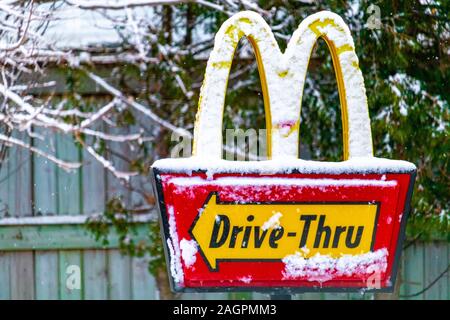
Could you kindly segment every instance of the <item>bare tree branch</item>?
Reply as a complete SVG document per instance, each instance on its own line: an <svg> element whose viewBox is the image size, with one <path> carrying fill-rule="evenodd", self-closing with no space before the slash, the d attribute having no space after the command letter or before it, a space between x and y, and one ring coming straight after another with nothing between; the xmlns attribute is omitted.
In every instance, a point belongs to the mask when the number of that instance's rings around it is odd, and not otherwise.
<svg viewBox="0 0 450 320"><path fill-rule="evenodd" d="M131 176L135 176L139 173L134 171L130 172L121 171L116 169L112 163L106 159L101 155L94 150L91 146L86 144L78 135L76 135L76 139L86 150L89 154L90 154L98 161L102 164L104 168L111 172L116 178L121 179L128 181Z"/></svg>
<svg viewBox="0 0 450 320"><path fill-rule="evenodd" d="M32 17L34 0L31 0L31 1L28 18L27 19L25 28L19 40L15 43L9 46L0 46L0 51L10 51L14 50L18 48L22 45L24 44Z"/></svg>
<svg viewBox="0 0 450 320"><path fill-rule="evenodd" d="M431 282L425 287L421 290L415 293L406 295L400 295L401 298L411 298L416 297L424 293L430 289L443 277L450 271L450 264L449 264L446 269Z"/></svg>
<svg viewBox="0 0 450 320"><path fill-rule="evenodd" d="M174 5L182 3L196 2L191 0L125 0L113 1L109 0L101 1L72 0L71 0L65 0L69 4L78 7L82 9L89 9L93 10L97 9L120 10L127 8L146 6Z"/></svg>
<svg viewBox="0 0 450 320"><path fill-rule="evenodd" d="M123 93L108 83L103 79L95 74L83 68L81 68L88 76L91 79L108 92L118 99L149 117L155 122L163 127L167 128L171 131L175 132L181 136L192 137L192 134L188 131L182 128L175 126L157 115L147 107L141 104L137 103L134 99L130 97L126 97Z"/></svg>

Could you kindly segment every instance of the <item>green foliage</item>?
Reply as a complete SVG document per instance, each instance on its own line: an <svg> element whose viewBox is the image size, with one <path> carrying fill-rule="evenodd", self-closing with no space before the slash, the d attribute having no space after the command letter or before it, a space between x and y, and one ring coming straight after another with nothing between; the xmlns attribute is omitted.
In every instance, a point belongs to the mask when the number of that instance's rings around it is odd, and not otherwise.
<svg viewBox="0 0 450 320"><path fill-rule="evenodd" d="M315 5L305 5L298 2L281 3L269 1L266 8L275 5L280 15L268 23L272 26L288 21L279 32L288 37L306 16L323 9L330 10L341 15L349 26L354 40L365 82L371 119L375 156L407 160L416 164L418 171L414 193L411 217L407 232L411 238L420 233L424 239L434 236L447 237L450 232L449 223L450 184L449 179L449 87L448 83L449 73L448 39L449 25L448 14L450 7L449 1L424 4L414 1L317 1ZM302 104L300 138L302 149L300 155L308 154L315 160L338 161L342 159L342 140L339 98L331 58L326 45L319 41L311 59ZM265 124L262 116L263 104L257 71L255 66L252 71L244 75L245 79L234 79L230 84L240 81L253 80L250 84L233 91L229 89L226 104L225 125L229 127L259 128ZM372 13L367 10L370 4L379 5L381 24L379 29L369 29L366 24ZM281 48L285 47L286 41L278 39Z"/></svg>
<svg viewBox="0 0 450 320"><path fill-rule="evenodd" d="M284 50L287 40L306 16L321 10L329 10L341 15L349 26L353 36L361 70L364 76L372 125L375 155L379 157L407 160L416 164L418 171L408 229L408 236L428 239L437 236L449 239L449 205L450 201L449 164L449 65L448 46L450 1L438 1L427 3L405 0L383 1L315 1L309 4L298 1L259 0L260 6L270 12L267 22L273 27L277 25L277 37L280 47ZM181 4L171 14L172 25L163 24L148 41L148 57L158 58L158 63L140 64L127 64L114 67L111 73L121 90L143 104L148 105L159 117L192 131L200 87L207 61L198 57L211 48L214 34L227 17L224 13L196 4ZM315 160L338 161L342 159L342 130L339 100L331 58L326 45L320 41L313 51L302 104L301 138L301 157L308 153ZM266 128L259 75L254 61L234 59L231 73L237 75L230 80L227 94L223 128ZM149 223L149 243L135 244L132 239L131 211L125 208L119 199L111 199L104 216L97 220L90 221L89 227L101 240L106 241L108 232L113 228L122 235L124 251L137 255L150 253L153 258L149 268L154 272L164 263L158 223ZM137 170L142 175L148 174L148 168L155 158L168 156L171 133L166 130L153 131L135 112L118 108L113 113L118 125L125 128L142 127L148 135L155 135L155 139L141 144L131 143L134 151L129 154L128 169ZM373 13L367 10L371 4L379 5L381 24L379 29L369 29L366 22ZM189 37L188 14L205 41L202 45L194 45ZM76 88L87 84L73 71L67 71L67 84L69 91L76 92ZM108 156L108 147L99 142L96 146L97 151ZM169 31L177 31L178 37L171 37ZM164 16L168 11L161 10L158 14ZM180 78L186 90L179 83Z"/></svg>
<svg viewBox="0 0 450 320"><path fill-rule="evenodd" d="M161 240L158 221L150 221L148 224L148 231L149 237L147 241L142 241L137 242L133 239L136 235L136 224L133 220L133 213L125 207L121 198L113 198L107 202L105 213L99 215L95 215L88 218L86 225L87 229L94 235L96 240L101 241L104 245L108 244L108 236L113 231L119 235L121 253L139 257L150 256L149 270L152 274L156 274L157 270L165 267L165 262L162 242Z"/></svg>

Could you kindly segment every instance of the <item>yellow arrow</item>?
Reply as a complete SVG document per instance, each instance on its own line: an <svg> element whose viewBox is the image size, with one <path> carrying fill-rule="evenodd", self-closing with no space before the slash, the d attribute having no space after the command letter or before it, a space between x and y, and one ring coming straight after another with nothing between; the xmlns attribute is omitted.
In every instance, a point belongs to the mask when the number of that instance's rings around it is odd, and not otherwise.
<svg viewBox="0 0 450 320"><path fill-rule="evenodd" d="M371 251L373 243L375 224L378 211L378 203L310 203L306 202L296 203L291 202L281 203L246 203L220 202L218 194L213 191L208 197L203 207L190 229L191 236L196 240L199 245L201 253L210 269L214 271L218 271L218 261L277 261L282 259L286 256L298 252L302 253L306 258L318 253L338 257L344 254L361 254Z"/></svg>

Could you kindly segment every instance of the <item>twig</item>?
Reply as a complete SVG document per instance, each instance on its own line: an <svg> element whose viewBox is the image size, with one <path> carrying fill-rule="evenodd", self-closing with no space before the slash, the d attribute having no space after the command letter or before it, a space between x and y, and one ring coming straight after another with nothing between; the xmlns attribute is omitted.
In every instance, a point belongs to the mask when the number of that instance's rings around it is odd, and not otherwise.
<svg viewBox="0 0 450 320"><path fill-rule="evenodd" d="M416 243L418 239L419 240L421 235L422 235L423 232L419 232L415 237L406 244L404 246L402 249L405 250L415 243Z"/></svg>
<svg viewBox="0 0 450 320"><path fill-rule="evenodd" d="M11 144L19 146L23 148L25 148L35 153L48 159L56 164L63 169L67 171L70 171L79 168L81 165L81 163L75 162L67 162L59 159L50 154L49 154L22 141L11 137L8 137L2 134L0 134L0 140L6 143L7 144Z"/></svg>
<svg viewBox="0 0 450 320"><path fill-rule="evenodd" d="M103 166L105 168L112 173L115 177L119 179L128 181L131 176L139 175L137 174L139 173L134 171L130 172L120 171L115 168L111 161L108 160L94 150L91 146L86 144L79 136L80 135L75 135L76 140L85 148L87 152L93 156L96 160L100 162Z"/></svg>
<svg viewBox="0 0 450 320"><path fill-rule="evenodd" d="M428 285L426 287L419 291L413 294L405 295L400 295L401 298L410 298L418 296L426 292L427 291L437 283L446 273L450 271L450 263L445 270L435 279Z"/></svg>
<svg viewBox="0 0 450 320"><path fill-rule="evenodd" d="M173 5L189 2L194 2L196 1L184 0L133 0L111 1L106 0L104 1L97 1L75 0L66 0L65 2L69 4L77 7L83 9L100 9L117 10L121 10L127 8L146 6Z"/></svg>
<svg viewBox="0 0 450 320"><path fill-rule="evenodd" d="M192 134L188 131L182 128L178 127L163 119L158 116L152 111L147 107L138 103L132 98L128 98L120 91L108 83L103 79L93 73L89 71L84 68L79 68L87 74L87 76L99 85L104 89L127 105L128 105L141 112L146 115L155 122L171 131L175 132L180 135L191 138Z"/></svg>
<svg viewBox="0 0 450 320"><path fill-rule="evenodd" d="M80 128L84 128L88 126L96 121L110 111L116 104L117 103L116 99L113 99L112 101L103 107L97 112L93 115L87 119L83 120L80 125Z"/></svg>
<svg viewBox="0 0 450 320"><path fill-rule="evenodd" d="M12 51L18 48L24 44L26 37L30 24L33 11L34 0L31 0L31 5L29 14L27 20L25 28L21 37L16 43L9 46L0 47L0 51Z"/></svg>

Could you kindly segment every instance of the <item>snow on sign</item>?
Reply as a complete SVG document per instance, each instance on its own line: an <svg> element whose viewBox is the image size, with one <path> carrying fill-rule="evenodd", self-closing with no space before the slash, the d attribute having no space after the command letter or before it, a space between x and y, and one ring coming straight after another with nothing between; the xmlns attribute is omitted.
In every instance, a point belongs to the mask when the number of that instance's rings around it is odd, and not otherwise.
<svg viewBox="0 0 450 320"><path fill-rule="evenodd" d="M158 160L151 166L161 216L169 273L174 291L267 290L281 292L324 290L393 290L416 169L410 162L373 158L370 123L363 79L354 50L354 44L347 26L339 16L329 12L321 12L310 16L302 22L290 41L285 52L281 52L269 27L257 13L241 12L227 20L216 35L215 45L208 62L195 126L192 158ZM243 35L251 41L256 55L264 94L269 161L222 161L222 116L228 76L236 46ZM319 37L324 38L332 54L341 102L344 146L344 162L318 162L298 159L300 103L311 50Z"/></svg>

